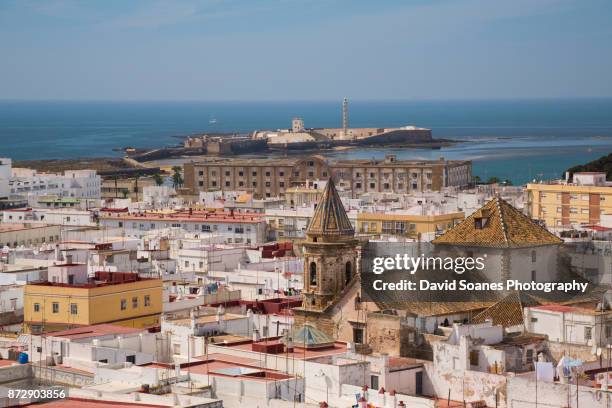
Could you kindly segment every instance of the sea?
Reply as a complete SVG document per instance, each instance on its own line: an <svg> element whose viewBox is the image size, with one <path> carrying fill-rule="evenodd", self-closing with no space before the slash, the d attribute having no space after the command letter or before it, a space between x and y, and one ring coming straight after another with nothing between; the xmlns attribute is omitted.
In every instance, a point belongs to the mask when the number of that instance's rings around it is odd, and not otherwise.
<svg viewBox="0 0 612 408"><path fill-rule="evenodd" d="M462 142L439 149L389 148L378 147L322 152L329 157L372 159L394 154L400 159L468 159L473 161L473 173L485 180L494 176L520 185L533 180L561 177L567 168L593 160L612 152L612 99L542 99L536 100L371 101L350 100L349 114L351 127L391 127L409 125L431 128L434 138L454 139ZM293 117L302 117L307 127L341 127L342 110L341 101L221 102L190 102L14 101L0 100L0 157L9 157L15 160L55 159L120 156L116 149L130 146L138 148L171 146L179 143L181 137L207 132L232 132L245 133L257 129L289 128Z"/></svg>

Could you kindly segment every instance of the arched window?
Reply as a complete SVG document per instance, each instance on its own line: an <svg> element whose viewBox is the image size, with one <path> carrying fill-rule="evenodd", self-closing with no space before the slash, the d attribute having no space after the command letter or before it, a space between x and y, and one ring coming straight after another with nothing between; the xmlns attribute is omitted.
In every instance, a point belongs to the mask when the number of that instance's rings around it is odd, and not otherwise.
<svg viewBox="0 0 612 408"><path fill-rule="evenodd" d="M310 285L315 286L317 285L317 267L315 262L311 262L310 265Z"/></svg>
<svg viewBox="0 0 612 408"><path fill-rule="evenodd" d="M352 277L352 265L350 261L345 263L345 284L347 284L351 281Z"/></svg>

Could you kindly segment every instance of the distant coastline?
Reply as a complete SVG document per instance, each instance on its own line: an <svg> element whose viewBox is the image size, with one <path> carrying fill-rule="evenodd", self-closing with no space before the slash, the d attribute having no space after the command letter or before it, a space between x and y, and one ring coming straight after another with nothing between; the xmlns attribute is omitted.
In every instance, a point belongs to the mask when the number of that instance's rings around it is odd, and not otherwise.
<svg viewBox="0 0 612 408"><path fill-rule="evenodd" d="M557 177L570 167L589 162L612 152L612 99L577 99L568 100L466 101L351 101L351 126L401 126L412 123L432 129L434 139L460 140L465 142L435 149L401 149L386 147L329 150L323 153L330 158L381 158L387 153L397 154L403 159L468 159L474 161L473 172L484 180L492 176L511 179L517 185L534 179ZM298 114L317 126L331 127L340 126L339 104L335 102L220 102L56 102L0 101L0 139L10 142L3 144L2 154L17 161L44 158L56 159L107 158L120 161L124 152L114 152L113 148L129 146L139 149L177 145L177 139L202 132L246 132L253 129L273 129L286 127L288 118ZM185 157L180 160L197 160L197 157ZM210 117L216 117L216 124L209 123Z"/></svg>

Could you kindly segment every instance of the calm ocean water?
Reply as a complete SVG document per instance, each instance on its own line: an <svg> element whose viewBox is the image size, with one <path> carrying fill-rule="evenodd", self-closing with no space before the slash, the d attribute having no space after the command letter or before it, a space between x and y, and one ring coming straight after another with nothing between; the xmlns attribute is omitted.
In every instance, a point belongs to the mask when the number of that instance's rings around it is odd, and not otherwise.
<svg viewBox="0 0 612 408"><path fill-rule="evenodd" d="M470 159L474 161L474 173L484 178L492 176L511 179L514 183L523 183L535 178L558 177L567 167L586 162L612 152L612 99L591 100L470 101L422 101L380 102L350 101L350 126L399 126L410 124L432 128L434 137L460 139L468 142L439 150L409 149L361 149L328 154L335 157L350 158L378 158L392 152L403 158L437 159L441 156L450 159ZM176 144L179 140L172 136L182 136L207 131L230 131L247 132L255 129L288 128L292 116L301 116L309 127L339 127L341 123L341 102L335 102L38 102L0 101L0 156L16 159L69 158L118 155L112 148L128 146L143 147L158 147Z"/></svg>

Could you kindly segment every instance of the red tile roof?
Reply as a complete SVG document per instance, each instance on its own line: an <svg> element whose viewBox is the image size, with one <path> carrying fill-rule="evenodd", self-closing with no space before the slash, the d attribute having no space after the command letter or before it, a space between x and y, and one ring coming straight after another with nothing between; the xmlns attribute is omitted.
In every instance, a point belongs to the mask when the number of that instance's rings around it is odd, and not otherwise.
<svg viewBox="0 0 612 408"><path fill-rule="evenodd" d="M80 408L97 408L101 407L128 408L149 408L147 407L155 408L162 407L167 408L167 405L159 405L136 403L118 402L114 401L94 400L75 398L69 398L67 399L58 400L36 404L37 407L53 408L58 407L65 408L71 408L77 406Z"/></svg>

